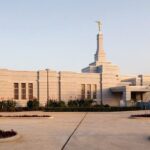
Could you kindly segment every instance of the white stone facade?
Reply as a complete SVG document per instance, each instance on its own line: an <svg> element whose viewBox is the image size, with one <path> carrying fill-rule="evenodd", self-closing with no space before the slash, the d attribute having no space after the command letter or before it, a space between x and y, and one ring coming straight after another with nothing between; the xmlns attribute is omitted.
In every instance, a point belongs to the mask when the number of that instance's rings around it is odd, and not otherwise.
<svg viewBox="0 0 150 150"><path fill-rule="evenodd" d="M0 100L5 100L12 99L16 101L19 106L25 106L29 99L37 98L40 102L41 105L45 105L48 99L68 101L68 100L72 100L84 98L87 99L89 98L94 99L99 103L103 102L103 104L108 104L112 106L117 106L122 105L124 106L131 105L132 101L137 101L141 100L150 101L150 76L146 75L132 76L120 76L120 70L118 66L114 65L106 59L106 55L103 46L103 35L101 31L97 36L97 49L96 53L94 57L95 61L87 67L82 69L82 73L70 72L61 71L61 72L52 71L47 69L38 71L15 71L4 69L0 69Z"/></svg>

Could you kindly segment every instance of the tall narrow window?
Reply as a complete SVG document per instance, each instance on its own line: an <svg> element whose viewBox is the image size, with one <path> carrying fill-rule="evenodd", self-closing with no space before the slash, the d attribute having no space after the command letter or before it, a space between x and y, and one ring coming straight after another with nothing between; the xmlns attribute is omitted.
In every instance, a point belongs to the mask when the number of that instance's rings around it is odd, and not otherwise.
<svg viewBox="0 0 150 150"><path fill-rule="evenodd" d="M93 86L93 99L96 99L97 97L97 85L95 83Z"/></svg>
<svg viewBox="0 0 150 150"><path fill-rule="evenodd" d="M18 100L19 98L19 84L18 83L14 83L14 99Z"/></svg>
<svg viewBox="0 0 150 150"><path fill-rule="evenodd" d="M91 85L89 83L87 86L87 99L91 99Z"/></svg>
<svg viewBox="0 0 150 150"><path fill-rule="evenodd" d="M22 99L26 99L26 83L21 83L21 95L22 93L21 97Z"/></svg>
<svg viewBox="0 0 150 150"><path fill-rule="evenodd" d="M85 97L85 84L81 84L81 99L83 99L84 101Z"/></svg>
<svg viewBox="0 0 150 150"><path fill-rule="evenodd" d="M29 100L32 100L33 98L33 83L29 83L28 86L28 88Z"/></svg>

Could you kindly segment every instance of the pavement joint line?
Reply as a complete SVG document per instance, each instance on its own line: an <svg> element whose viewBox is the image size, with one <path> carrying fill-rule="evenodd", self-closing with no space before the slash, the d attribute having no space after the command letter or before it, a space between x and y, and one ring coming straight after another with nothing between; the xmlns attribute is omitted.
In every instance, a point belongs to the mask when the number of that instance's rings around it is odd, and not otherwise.
<svg viewBox="0 0 150 150"><path fill-rule="evenodd" d="M86 112L80 121L77 125L76 127L73 131L69 137L66 141L62 148L61 149L61 150L65 150L64 149L70 140L71 138L79 127L82 123L86 116L88 112Z"/></svg>

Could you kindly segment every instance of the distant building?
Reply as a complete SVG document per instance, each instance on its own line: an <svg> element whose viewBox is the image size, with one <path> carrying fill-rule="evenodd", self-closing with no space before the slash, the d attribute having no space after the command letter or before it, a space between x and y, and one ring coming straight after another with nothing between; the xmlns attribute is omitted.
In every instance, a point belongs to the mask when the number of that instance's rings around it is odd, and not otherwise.
<svg viewBox="0 0 150 150"><path fill-rule="evenodd" d="M103 36L102 31L99 30L99 32L97 35L97 49L96 53L94 57L94 62L90 64L87 68L82 69L82 73L70 72L62 71L58 72L49 70L49 69L37 71L15 71L4 69L0 69L0 100L4 100L11 99L15 100L19 106L25 106L28 100L31 100L35 98L39 100L41 105L45 105L48 99L68 101L68 100L83 99L95 99L99 103L108 104L112 106L128 106L135 102L140 101L150 101L150 76L145 75L131 76L121 76L118 66L113 64L106 59L106 55L103 46Z"/></svg>

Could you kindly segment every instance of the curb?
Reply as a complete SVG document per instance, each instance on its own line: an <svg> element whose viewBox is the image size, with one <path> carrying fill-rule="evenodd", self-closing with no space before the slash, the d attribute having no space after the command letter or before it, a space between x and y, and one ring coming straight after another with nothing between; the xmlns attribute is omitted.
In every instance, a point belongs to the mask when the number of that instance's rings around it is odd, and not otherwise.
<svg viewBox="0 0 150 150"><path fill-rule="evenodd" d="M22 137L18 134L16 135L11 137L0 139L0 143L9 142L17 140Z"/></svg>

